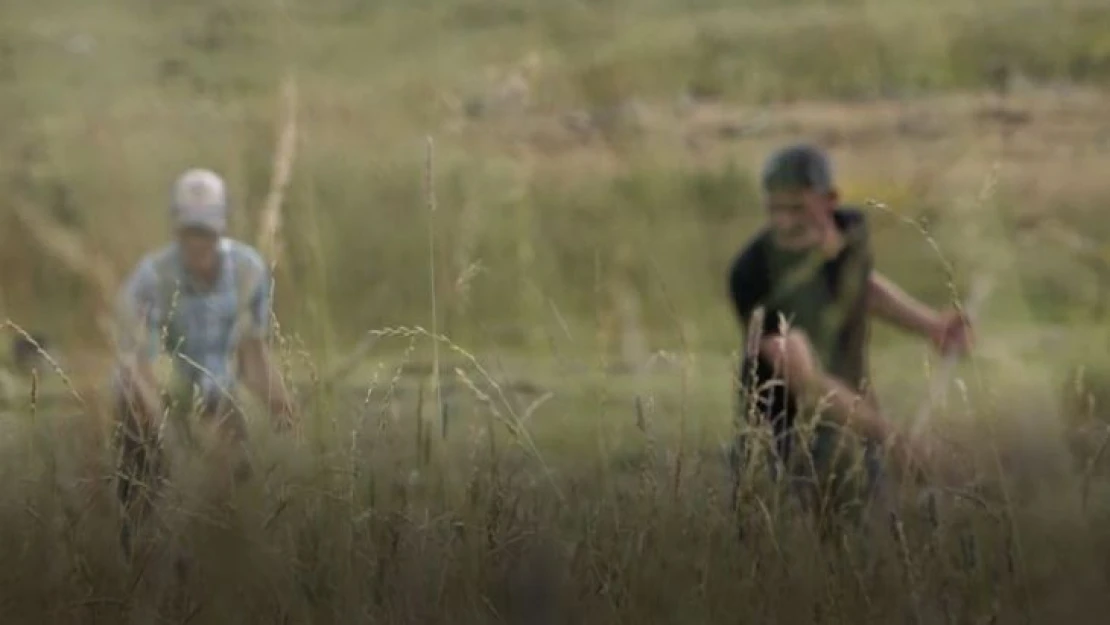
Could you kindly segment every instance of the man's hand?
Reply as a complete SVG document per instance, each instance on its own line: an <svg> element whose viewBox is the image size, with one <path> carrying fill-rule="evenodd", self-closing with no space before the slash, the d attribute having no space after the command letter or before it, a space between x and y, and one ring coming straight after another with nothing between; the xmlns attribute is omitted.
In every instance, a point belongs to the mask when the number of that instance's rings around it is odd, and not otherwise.
<svg viewBox="0 0 1110 625"><path fill-rule="evenodd" d="M950 309L938 315L933 324L930 333L930 340L939 353L946 356L952 354L963 356L969 352L973 344L973 335L970 322L965 315L955 309Z"/></svg>
<svg viewBox="0 0 1110 625"><path fill-rule="evenodd" d="M295 404L286 391L285 384L271 359L268 348L261 339L252 339L243 342L240 348L240 362L245 383L255 396L265 403L275 421L275 428L282 432L290 430L295 421Z"/></svg>

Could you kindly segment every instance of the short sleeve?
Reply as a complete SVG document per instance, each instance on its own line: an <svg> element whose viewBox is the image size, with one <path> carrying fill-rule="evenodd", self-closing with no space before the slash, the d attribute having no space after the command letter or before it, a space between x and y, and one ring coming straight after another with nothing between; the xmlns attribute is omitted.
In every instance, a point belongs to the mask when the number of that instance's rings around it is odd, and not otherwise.
<svg viewBox="0 0 1110 625"><path fill-rule="evenodd" d="M143 360L152 360L157 357L160 344L160 329L164 311L160 310L161 304L158 297L158 278L153 260L149 257L141 261L122 287L117 300L117 349L123 354L133 355Z"/></svg>
<svg viewBox="0 0 1110 625"><path fill-rule="evenodd" d="M250 302L251 324L248 335L257 338L264 338L268 336L270 327L271 294L272 288L269 270L263 268L259 275L258 283L255 288Z"/></svg>
<svg viewBox="0 0 1110 625"><path fill-rule="evenodd" d="M729 275L729 291L731 303L740 325L746 330L751 320L752 315L756 308L764 304L770 290L770 278L763 237L759 237L749 244L733 261ZM776 332L778 325L774 311L765 311L763 327L763 334L771 334Z"/></svg>
<svg viewBox="0 0 1110 625"><path fill-rule="evenodd" d="M239 257L238 262L243 263L240 279L247 280L244 297L246 298L245 324L240 335L246 338L264 338L268 336L270 328L270 316L272 300L272 282L270 272L261 255L252 248L243 245L238 248Z"/></svg>
<svg viewBox="0 0 1110 625"><path fill-rule="evenodd" d="M873 263L873 254L870 225L866 213L859 209L846 207L836 211L834 216L838 225L847 236L849 244L855 253L869 266Z"/></svg>

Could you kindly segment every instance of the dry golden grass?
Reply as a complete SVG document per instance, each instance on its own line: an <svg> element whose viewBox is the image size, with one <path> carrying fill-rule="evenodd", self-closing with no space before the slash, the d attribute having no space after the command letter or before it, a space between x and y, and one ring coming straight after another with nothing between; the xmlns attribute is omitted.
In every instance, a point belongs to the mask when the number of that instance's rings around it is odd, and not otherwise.
<svg viewBox="0 0 1110 625"><path fill-rule="evenodd" d="M332 622L720 622L739 618L804 623L829 619L862 622L1042 622L1053 618L1096 623L1106 578L1105 480L1097 476L1084 503L1082 470L1061 469L1009 421L982 402L942 417L953 458L973 469L980 486L942 491L934 507L918 505L917 490L903 490L893 516L879 513L870 531L846 531L822 543L802 513L757 470L744 483L739 511L731 509L724 463L716 444L728 424L708 416L727 407L725 390L691 366L651 376L648 393L635 403L621 378L568 378L550 385L553 398L540 405L498 379L496 364L479 365L448 342L459 371L443 389L451 426L443 437L428 387L385 362L364 391L306 391L301 398L317 409L302 442L274 438L258 421L251 444L260 475L224 502L208 497L212 467L180 450L156 510L130 563L117 551L111 457L85 443L73 417L52 411L6 425L0 519L7 531L0 585L4 622L108 623L188 620L207 623ZM404 343L427 333L399 328L382 337Z"/></svg>

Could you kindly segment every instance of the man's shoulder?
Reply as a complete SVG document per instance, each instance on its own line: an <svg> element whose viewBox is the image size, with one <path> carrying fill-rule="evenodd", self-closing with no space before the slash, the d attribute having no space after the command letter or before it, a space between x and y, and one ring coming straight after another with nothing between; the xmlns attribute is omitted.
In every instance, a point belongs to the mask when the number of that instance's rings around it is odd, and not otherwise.
<svg viewBox="0 0 1110 625"><path fill-rule="evenodd" d="M860 207L853 205L842 205L835 210L834 214L834 218L838 226L843 230L857 230L866 231L869 224L867 213Z"/></svg>
<svg viewBox="0 0 1110 625"><path fill-rule="evenodd" d="M267 271L268 267L261 253L254 247L240 240L228 238L224 238L221 243L225 250L231 257L237 266L243 266L253 271L263 273Z"/></svg>
<svg viewBox="0 0 1110 625"><path fill-rule="evenodd" d="M147 281L155 280L169 270L174 268L177 261L177 256L172 245L167 245L144 254L136 264L134 273L136 280Z"/></svg>
<svg viewBox="0 0 1110 625"><path fill-rule="evenodd" d="M730 275L734 280L740 275L764 272L766 267L766 257L770 240L770 231L765 226L752 236L748 240L733 257L730 266Z"/></svg>
<svg viewBox="0 0 1110 625"><path fill-rule="evenodd" d="M869 250L871 246L871 234L868 216L865 211L857 207L848 205L839 207L834 214L837 225L846 240L848 247L864 251Z"/></svg>

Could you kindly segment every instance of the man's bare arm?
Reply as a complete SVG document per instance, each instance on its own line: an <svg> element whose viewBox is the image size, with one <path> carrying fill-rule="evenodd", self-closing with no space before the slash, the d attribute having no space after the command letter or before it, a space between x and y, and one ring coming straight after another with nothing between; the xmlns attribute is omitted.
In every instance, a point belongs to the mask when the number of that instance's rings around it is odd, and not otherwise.
<svg viewBox="0 0 1110 625"><path fill-rule="evenodd" d="M243 341L240 347L240 363L243 373L244 382L254 395L266 404L272 415L280 418L282 427L291 425L294 409L294 404L286 389L284 382L271 357L269 348L261 338L252 338Z"/></svg>
<svg viewBox="0 0 1110 625"><path fill-rule="evenodd" d="M893 443L892 448L896 458L902 462L912 459L915 455L890 422L883 417L866 399L840 381L824 372L814 357L810 343L803 333L792 329L785 337L765 337L760 344L760 355L772 362L782 377L789 391L796 396L823 402L827 407L827 414L840 425L870 439L885 443Z"/></svg>
<svg viewBox="0 0 1110 625"><path fill-rule="evenodd" d="M888 279L877 272L872 272L868 286L869 311L876 316L902 329L926 338L935 339L942 322L940 313L912 297Z"/></svg>

